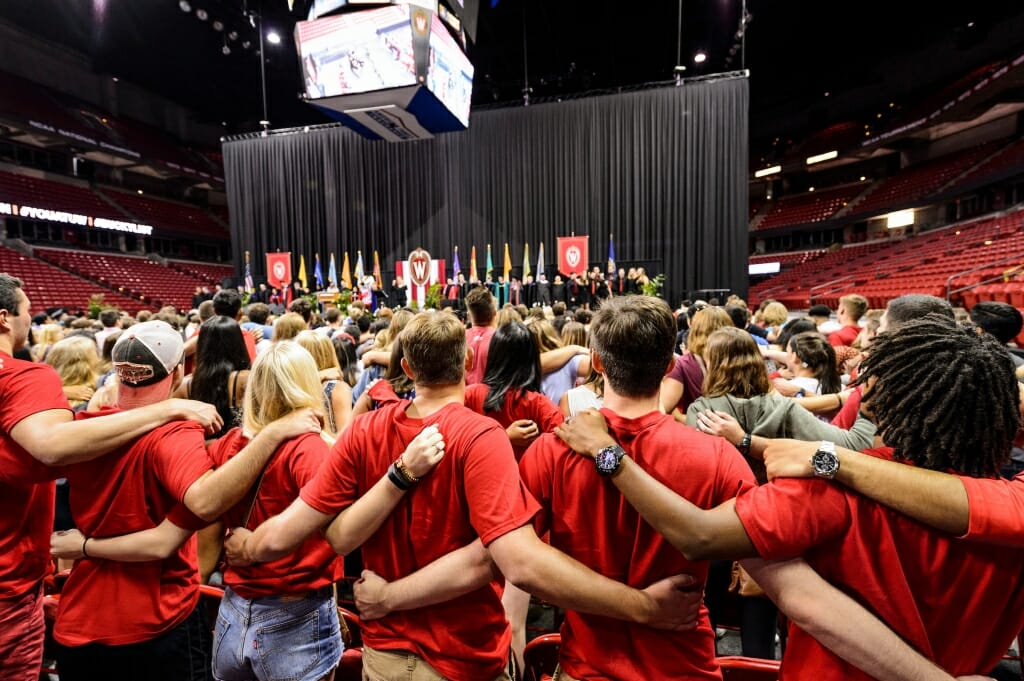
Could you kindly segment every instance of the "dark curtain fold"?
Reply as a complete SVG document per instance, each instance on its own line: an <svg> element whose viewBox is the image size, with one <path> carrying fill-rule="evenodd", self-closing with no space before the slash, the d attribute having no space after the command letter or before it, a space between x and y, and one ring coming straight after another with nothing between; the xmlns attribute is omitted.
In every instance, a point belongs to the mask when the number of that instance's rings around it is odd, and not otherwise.
<svg viewBox="0 0 1024 681"><path fill-rule="evenodd" d="M458 244L461 264L467 272L471 245L477 248L477 267L482 277L488 242L492 245L496 270L503 267L503 243L509 242L514 268L521 268L524 242L529 244L533 269L536 265L538 243L543 240L549 277L554 273L557 254L555 237L572 233L590 236L590 262L605 268L610 233L614 235L617 262L644 264L649 274L665 273L665 296L675 305L681 296L700 289L727 289L746 296L748 83L744 76L558 103L473 113L469 131L438 136L432 140L401 144L368 141L341 126L227 141L224 152L235 266L241 271L244 251L250 250L254 275L264 274L266 251L292 250L295 270L303 253L311 277L313 253L320 252L325 275L330 252L336 253L340 272L343 251L349 251L353 267L359 249L369 272L375 248L387 273L419 245L450 263L453 247Z"/></svg>

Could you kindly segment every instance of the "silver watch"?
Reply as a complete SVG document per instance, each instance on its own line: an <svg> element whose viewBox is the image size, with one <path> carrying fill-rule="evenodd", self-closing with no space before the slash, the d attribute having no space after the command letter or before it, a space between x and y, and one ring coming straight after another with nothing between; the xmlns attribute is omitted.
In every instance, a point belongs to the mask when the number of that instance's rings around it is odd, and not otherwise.
<svg viewBox="0 0 1024 681"><path fill-rule="evenodd" d="M840 463L836 452L835 443L828 441L821 441L818 450L811 456L811 463L815 476L830 479L834 479L840 468Z"/></svg>

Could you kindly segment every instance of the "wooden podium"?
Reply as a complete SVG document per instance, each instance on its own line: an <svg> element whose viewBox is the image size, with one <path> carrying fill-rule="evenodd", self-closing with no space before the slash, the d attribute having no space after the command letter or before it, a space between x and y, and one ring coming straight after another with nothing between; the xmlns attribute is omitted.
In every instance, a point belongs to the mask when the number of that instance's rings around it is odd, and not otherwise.
<svg viewBox="0 0 1024 681"><path fill-rule="evenodd" d="M339 294L338 293L324 292L319 292L317 295L317 301L325 311L328 307L337 307L335 302Z"/></svg>

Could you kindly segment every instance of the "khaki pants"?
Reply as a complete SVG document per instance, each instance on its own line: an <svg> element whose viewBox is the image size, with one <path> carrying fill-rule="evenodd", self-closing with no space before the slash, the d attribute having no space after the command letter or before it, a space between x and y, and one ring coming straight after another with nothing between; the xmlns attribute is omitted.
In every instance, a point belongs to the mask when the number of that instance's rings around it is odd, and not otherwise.
<svg viewBox="0 0 1024 681"><path fill-rule="evenodd" d="M412 653L401 651L379 651L363 646L363 668L362 677L363 681L445 681L445 677L441 675L423 659ZM508 673L504 671L493 681L512 681Z"/></svg>

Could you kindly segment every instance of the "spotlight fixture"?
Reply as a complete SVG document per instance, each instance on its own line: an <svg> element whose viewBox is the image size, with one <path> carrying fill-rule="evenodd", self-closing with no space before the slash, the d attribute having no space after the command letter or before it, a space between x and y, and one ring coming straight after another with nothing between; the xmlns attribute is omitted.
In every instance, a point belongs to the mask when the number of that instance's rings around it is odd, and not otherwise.
<svg viewBox="0 0 1024 681"><path fill-rule="evenodd" d="M242 48L248 50L251 46L251 42L248 40L246 40L241 43Z"/></svg>
<svg viewBox="0 0 1024 681"><path fill-rule="evenodd" d="M704 63L707 59L707 54L702 51L695 53L694 62L698 64Z"/></svg>
<svg viewBox="0 0 1024 681"><path fill-rule="evenodd" d="M221 32L224 28L224 23L219 20L215 20L212 24L212 28L216 31Z"/></svg>
<svg viewBox="0 0 1024 681"><path fill-rule="evenodd" d="M196 14L197 18L201 21L206 21L209 17L209 13L204 9L200 8L196 10Z"/></svg>
<svg viewBox="0 0 1024 681"><path fill-rule="evenodd" d="M228 39L234 41L238 39L238 35L237 31L230 31L227 35Z"/></svg>
<svg viewBox="0 0 1024 681"><path fill-rule="evenodd" d="M222 54L226 56L230 55L231 53L231 49L228 45L224 44L222 48Z"/></svg>
<svg viewBox="0 0 1024 681"><path fill-rule="evenodd" d="M276 45L281 43L281 38L279 34L275 31L271 30L266 35L267 41L271 44Z"/></svg>
<svg viewBox="0 0 1024 681"><path fill-rule="evenodd" d="M190 2L187 0L179 0L179 7L183 13L190 13L192 9Z"/></svg>

